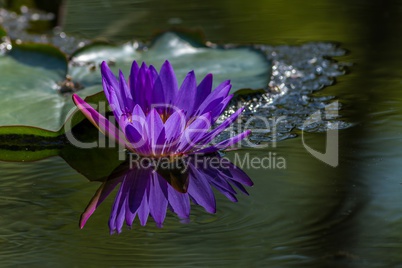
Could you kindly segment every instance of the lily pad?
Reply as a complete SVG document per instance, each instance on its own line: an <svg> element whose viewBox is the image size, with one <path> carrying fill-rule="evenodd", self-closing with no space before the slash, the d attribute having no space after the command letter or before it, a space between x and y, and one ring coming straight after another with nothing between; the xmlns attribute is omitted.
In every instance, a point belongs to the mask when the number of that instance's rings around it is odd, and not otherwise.
<svg viewBox="0 0 402 268"><path fill-rule="evenodd" d="M63 136L52 138L48 137L44 140L42 137L31 135L17 135L0 133L0 161L25 162L36 161L51 157L60 156L72 167L89 179L94 181L103 179L122 163L119 157L120 150L118 147L112 148L102 148L82 149L70 144L63 143ZM93 163L88 166L88 162ZM98 135L92 135L94 138ZM14 143L18 140L18 144Z"/></svg>
<svg viewBox="0 0 402 268"><path fill-rule="evenodd" d="M148 48L134 42L118 45L114 45L106 43L95 43L82 48L72 55L72 61L68 61L65 54L55 47L50 45L31 43L18 44L14 43L11 51L0 57L0 93L2 97L0 101L0 111L2 115L0 119L0 136L17 130L19 135L32 135L40 137L57 137L69 130L84 119L81 113L77 113L69 92L79 89L77 93L88 102L96 104L105 100L101 83L101 76L98 66L104 60L108 61L116 73L119 68L128 73L133 60L144 61L158 68L167 58L173 65L180 82L190 70L195 69L199 81L208 73L213 73L215 86L226 79L232 79L233 91L243 88L265 88L268 82L270 65L263 54L249 47L237 48L214 48L196 44L176 34L170 32L161 35L153 41L152 45ZM71 82L73 86L63 92L64 84ZM14 126L26 126L18 128ZM75 88L78 83L80 87Z"/></svg>
<svg viewBox="0 0 402 268"><path fill-rule="evenodd" d="M0 125L5 126L25 125L53 131L58 131L64 123L69 112L75 107L70 96L64 96L58 92L60 82L65 81L68 66L66 56L56 48L50 45L38 44L23 44L21 45L13 44L13 49L7 54L0 58L0 93L2 97L0 100L0 107L2 116L0 118ZM98 92L87 90L79 93L84 97L88 95Z"/></svg>
<svg viewBox="0 0 402 268"><path fill-rule="evenodd" d="M213 48L205 46L197 46L178 35L172 32L168 32L159 36L152 44L149 48L141 49L138 43L132 42L117 46L109 44L96 44L85 47L72 56L74 65L70 68L69 73L74 79L81 82L84 86L101 88L101 77L99 69L97 68L102 61L109 61L112 70L116 73L120 69L128 75L133 60L153 65L158 69L165 60L169 60L173 66L179 82L183 81L184 77L190 70L194 70L199 81L208 73L214 74L214 87L223 81L230 79L233 85L232 92L236 91L243 88L253 88L257 89L264 88L268 85L270 74L270 64L262 53L249 47L233 48Z"/></svg>
<svg viewBox="0 0 402 268"><path fill-rule="evenodd" d="M37 151L29 151L31 150L23 151L6 149L0 148L0 161L17 162L29 162L36 161L51 157L58 155L59 151L60 150L54 149L45 149Z"/></svg>
<svg viewBox="0 0 402 268"><path fill-rule="evenodd" d="M0 161L34 161L46 158L52 156L58 155L59 151L64 145L63 139L57 135L57 133L33 127L21 126L4 126L0 128Z"/></svg>

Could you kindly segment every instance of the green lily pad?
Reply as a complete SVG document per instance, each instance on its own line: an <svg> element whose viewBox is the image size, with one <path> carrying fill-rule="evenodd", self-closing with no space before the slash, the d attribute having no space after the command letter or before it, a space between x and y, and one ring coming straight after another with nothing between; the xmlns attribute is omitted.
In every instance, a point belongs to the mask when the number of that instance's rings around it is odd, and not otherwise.
<svg viewBox="0 0 402 268"><path fill-rule="evenodd" d="M51 157L60 156L73 168L86 177L91 180L103 180L109 174L119 166L122 162L119 158L120 149L118 147L112 148L102 148L82 149L70 144L63 143L63 137L49 138L44 139L40 137L32 135L4 135L0 132L0 161L27 162L36 161ZM94 127L90 136L85 133L86 138L78 134L78 139L92 139L97 136L97 130ZM15 144L16 140L20 143Z"/></svg>
<svg viewBox="0 0 402 268"><path fill-rule="evenodd" d="M183 80L185 76L190 70L194 70L199 81L208 73L214 74L214 87L225 80L231 79L232 85L232 93L243 88L253 88L258 89L266 87L268 83L270 74L270 64L266 59L263 54L249 47L235 48L214 48L203 46L196 46L185 39L174 33L169 32L159 36L152 44L149 48L141 50L138 43L128 43L118 46L107 44L96 44L85 47L72 56L73 61L75 64L70 68L69 73L73 78L88 87L97 87L101 91L101 75L98 66L103 61L108 61L110 66L116 74L119 68L128 76L132 61L136 60L140 62L145 62L159 68L165 60L169 60L173 66L179 82Z"/></svg>
<svg viewBox="0 0 402 268"><path fill-rule="evenodd" d="M243 88L264 88L267 84L270 71L270 64L262 54L248 47L238 48L213 48L198 44L176 34L172 33L165 33L156 38L149 48L142 47L137 43L128 43L121 45L113 45L106 43L95 43L82 48L72 55L72 60L69 64L67 57L57 48L51 45L30 43L18 44L14 43L11 51L0 57L0 93L2 97L0 101L0 139L5 136L11 143L13 136L17 143L19 138L8 134L23 135L31 135L36 137L49 138L59 137L86 118L75 108L69 91L73 91L77 88L66 87L66 93L63 90L65 83L73 82L84 88L76 92L88 102L96 105L101 102L105 103L99 68L99 64L105 59L114 70L122 69L128 75L133 60L144 61L159 68L166 59L173 63L179 83L190 70L194 69L200 82L207 73L214 73L214 86L227 79L232 79L233 91ZM67 79L67 74L72 77L72 81ZM0 28L0 35L5 33Z"/></svg>
<svg viewBox="0 0 402 268"><path fill-rule="evenodd" d="M0 128L0 161L34 161L57 155L60 149L64 146L63 141L55 132L44 130L39 128L24 126L4 126Z"/></svg>
<svg viewBox="0 0 402 268"><path fill-rule="evenodd" d="M37 151L33 151L29 150L25 151L13 150L0 148L0 161L17 162L31 162L40 160L55 156L59 154L59 150L55 149L45 149Z"/></svg>
<svg viewBox="0 0 402 268"><path fill-rule="evenodd" d="M29 135L41 137L55 137L59 134L57 132L49 131L44 129L28 126L0 126L0 146L5 143L3 142L8 140L3 137L17 135Z"/></svg>
<svg viewBox="0 0 402 268"><path fill-rule="evenodd" d="M13 49L7 54L0 57L0 93L2 97L0 100L1 115L0 120L0 126L13 126L20 125L36 127L56 132L62 127L68 115L75 107L69 95L65 96L59 93L59 83L65 80L67 71L67 60L65 55L53 46L41 44L23 44L21 45L13 44ZM98 92L87 90L78 93L84 97Z"/></svg>

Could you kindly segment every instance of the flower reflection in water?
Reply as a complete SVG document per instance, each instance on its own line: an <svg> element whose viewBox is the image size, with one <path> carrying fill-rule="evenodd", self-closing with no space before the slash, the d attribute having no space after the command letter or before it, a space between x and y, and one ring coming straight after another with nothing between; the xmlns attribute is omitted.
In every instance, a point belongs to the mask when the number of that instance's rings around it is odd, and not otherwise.
<svg viewBox="0 0 402 268"><path fill-rule="evenodd" d="M182 219L189 219L190 213L190 200L195 204L203 207L208 213L216 213L216 203L212 187L215 188L233 202L237 201L236 190L248 194L244 186L253 186L252 182L247 174L228 160L217 155L207 156L194 155L190 157L172 159L167 158L155 160L149 159L141 159L141 162L132 161L130 165L126 163L115 170L101 186L81 216L80 227L81 229L95 210L113 190L116 186L120 184L112 209L109 221L110 233L121 233L124 223L130 228L137 217L142 226L146 225L149 215L153 218L158 227L162 227L168 208Z"/></svg>

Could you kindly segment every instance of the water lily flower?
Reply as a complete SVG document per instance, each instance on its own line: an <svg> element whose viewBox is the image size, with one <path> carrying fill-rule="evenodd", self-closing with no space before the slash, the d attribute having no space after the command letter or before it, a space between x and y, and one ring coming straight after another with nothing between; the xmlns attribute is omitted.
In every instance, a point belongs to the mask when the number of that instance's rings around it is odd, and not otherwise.
<svg viewBox="0 0 402 268"><path fill-rule="evenodd" d="M120 233L125 223L128 227L132 227L134 220L138 218L140 225L145 226L150 216L154 219L157 226L162 227L168 208L181 219L188 220L190 215L190 200L197 205L202 206L208 213L216 213L216 202L212 186L233 202L237 202L236 193L236 188L242 192L248 194L244 186L252 186L253 183L247 174L228 160L217 155L212 155L195 158L187 158L177 165L171 162L170 158L166 158L172 168L160 168L161 164L145 168L139 165L129 168L125 166L116 169L100 187L81 216L80 228L83 228L89 218L110 193L120 184L120 187L115 197L109 221L109 228L111 233Z"/></svg>
<svg viewBox="0 0 402 268"><path fill-rule="evenodd" d="M211 153L228 148L251 134L249 130L211 146L210 142L236 120L244 108L238 110L217 127L213 129L213 126L233 96L229 94L231 87L230 81L224 81L212 91L212 74L208 74L198 85L193 71L189 72L179 88L173 68L169 62L165 61L159 72L150 64L149 68L144 62L140 67L135 60L132 65L128 83L120 70L117 79L105 62L101 63L101 71L104 91L110 107L118 124L119 129L77 95L73 95L74 102L87 118L103 133L114 139L129 150L142 156L153 157L188 155L194 153Z"/></svg>

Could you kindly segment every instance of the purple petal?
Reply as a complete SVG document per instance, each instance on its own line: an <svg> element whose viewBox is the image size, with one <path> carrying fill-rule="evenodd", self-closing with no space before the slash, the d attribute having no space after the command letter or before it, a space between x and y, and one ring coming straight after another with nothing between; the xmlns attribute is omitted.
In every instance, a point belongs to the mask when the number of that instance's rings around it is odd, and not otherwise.
<svg viewBox="0 0 402 268"><path fill-rule="evenodd" d="M244 193L244 194L249 195L247 191L242 184L236 181L231 181L231 183L235 185L238 189Z"/></svg>
<svg viewBox="0 0 402 268"><path fill-rule="evenodd" d="M104 60L101 64L101 73L104 80L105 78L105 82L111 86L113 88L111 89L118 90L119 88L119 84L115 76L105 61Z"/></svg>
<svg viewBox="0 0 402 268"><path fill-rule="evenodd" d="M231 88L231 87L230 83L224 87L219 86L219 87L212 92L201 104L196 113L197 114L202 114L208 111L211 111L217 106L227 97L229 93ZM227 84L230 81L226 81ZM221 85L225 84L225 82L221 84Z"/></svg>
<svg viewBox="0 0 402 268"><path fill-rule="evenodd" d="M124 221L125 211L124 212L126 199L127 191L126 187L124 187L124 183L125 181L124 180L115 198L113 205L112 210L109 221L109 227L111 232L116 231L119 233L121 232Z"/></svg>
<svg viewBox="0 0 402 268"><path fill-rule="evenodd" d="M154 84L154 87L152 93L152 99L151 103L154 105L159 105L164 104L166 103L165 98L163 85L160 77L158 76ZM162 115L163 114L165 110L163 109L166 107L162 106L164 107L158 107L158 113L159 111Z"/></svg>
<svg viewBox="0 0 402 268"><path fill-rule="evenodd" d="M196 78L193 70L187 74L179 90L176 102L176 106L180 109L182 109L187 116L187 118L189 118L191 114L191 113L194 109L194 104L196 96L197 85L196 84Z"/></svg>
<svg viewBox="0 0 402 268"><path fill-rule="evenodd" d="M129 203L127 202L124 204L126 205L125 210L125 214L126 212L125 216L126 224L131 227L132 227L132 225L136 215L136 212L134 212L134 213L130 211L129 207Z"/></svg>
<svg viewBox="0 0 402 268"><path fill-rule="evenodd" d="M142 134L135 128L131 125L127 125L124 131L125 131L125 134L132 147L135 148L136 151L141 154L144 154L145 150L144 149L144 144L145 146L147 141L144 138L143 134Z"/></svg>
<svg viewBox="0 0 402 268"><path fill-rule="evenodd" d="M253 184L253 183L249 176L241 169L233 165L234 167L230 169L231 176L230 179L236 181L240 183L248 186L252 186Z"/></svg>
<svg viewBox="0 0 402 268"><path fill-rule="evenodd" d="M155 81L153 88L152 97L152 103L161 115L162 114L167 115L171 109L171 105L174 104L173 100L175 100L178 92L178 87L176 78L172 67L168 61L165 61L161 68L159 75Z"/></svg>
<svg viewBox="0 0 402 268"><path fill-rule="evenodd" d="M228 86L232 86L230 84L230 80L225 80L225 81L218 85L213 91L220 92L220 91Z"/></svg>
<svg viewBox="0 0 402 268"><path fill-rule="evenodd" d="M107 83L105 78L102 78L102 81L105 95L108 101L110 109L114 114L115 118L119 118L122 116L123 112L122 107L121 109L120 104L115 91L110 84Z"/></svg>
<svg viewBox="0 0 402 268"><path fill-rule="evenodd" d="M143 99L143 103L141 103L141 107L143 107L144 111L148 114L152 107L152 97L154 85L154 79L151 70L152 65L147 71L145 75L144 85L144 89L142 90L142 94L144 95Z"/></svg>
<svg viewBox="0 0 402 268"><path fill-rule="evenodd" d="M151 78L152 83L156 83L155 82L159 75L157 71L153 65L150 65L149 68L149 74L152 79Z"/></svg>
<svg viewBox="0 0 402 268"><path fill-rule="evenodd" d="M131 174L127 176L127 179L130 179L134 181L130 190L129 191L129 207L130 211L134 213L138 211L140 207L143 203L144 198L147 199L146 196L147 189L149 186L149 182L151 174L149 170L139 170L137 171L128 173Z"/></svg>
<svg viewBox="0 0 402 268"><path fill-rule="evenodd" d="M123 177L117 177L119 178L111 179L106 180L108 181L103 182L101 186L100 186L95 194L92 198L84 211L81 216L79 225L81 229L83 228L87 221L94 212L109 195L115 188L118 184L122 182Z"/></svg>
<svg viewBox="0 0 402 268"><path fill-rule="evenodd" d="M124 129L125 134L132 147L136 150L135 151L142 155L149 155L152 153L150 149L150 140L147 135L144 135L144 130L146 127L146 117L143 112L140 106L136 105L133 110L132 114L131 119L126 121L126 125Z"/></svg>
<svg viewBox="0 0 402 268"><path fill-rule="evenodd" d="M231 201L233 202L237 202L238 201L235 195L231 192L226 189L228 188L221 187L223 186L215 183L212 183L217 190L225 196Z"/></svg>
<svg viewBox="0 0 402 268"><path fill-rule="evenodd" d="M232 194L236 194L236 192L232 187L228 181L229 179L219 174L218 170L210 168L206 170L203 170L203 174L204 172L207 179L208 178L209 183L220 189L224 191ZM223 161L223 159L220 159L220 161Z"/></svg>
<svg viewBox="0 0 402 268"><path fill-rule="evenodd" d="M212 123L214 123L222 113L225 109L226 107L233 97L233 94L231 94L221 101L221 103L211 110Z"/></svg>
<svg viewBox="0 0 402 268"><path fill-rule="evenodd" d="M215 152L219 150L223 150L237 143L251 134L251 132L252 131L248 130L231 138L223 141L215 145L196 151L196 153L200 153L207 154Z"/></svg>
<svg viewBox="0 0 402 268"><path fill-rule="evenodd" d="M185 130L182 135L180 139L180 144L178 150L177 148L177 152L184 152L196 146L199 140L201 140L210 128L211 126L211 117L210 113L207 113L203 115L196 118Z"/></svg>
<svg viewBox="0 0 402 268"><path fill-rule="evenodd" d="M124 134L104 117L83 100L77 95L74 93L72 97L75 104L81 111L90 122L95 126L104 134L117 141L121 145L125 147L130 150L134 151L131 145L126 142L124 138Z"/></svg>
<svg viewBox="0 0 402 268"><path fill-rule="evenodd" d="M146 122L147 137L150 139L150 143L153 155L156 155L156 150L158 146L158 139L160 136L164 126L161 118L158 112L154 109L152 109L150 113L147 115Z"/></svg>
<svg viewBox="0 0 402 268"><path fill-rule="evenodd" d="M129 208L132 213L136 213L141 225L145 226L147 222L149 213L148 196L149 196L148 191L149 186L152 175L151 170L147 169L143 169L136 172L132 173L134 175L126 178L130 180L135 180L130 191L130 195L128 201Z"/></svg>
<svg viewBox="0 0 402 268"><path fill-rule="evenodd" d="M169 140L178 138L179 136L184 130L186 124L186 120L185 115L182 110L177 110L167 119L164 125L165 126L166 134L166 139Z"/></svg>
<svg viewBox="0 0 402 268"><path fill-rule="evenodd" d="M147 190L147 188L144 193L142 201L137 211L137 215L139 219L141 225L144 226L146 225L150 211L148 199L149 194Z"/></svg>
<svg viewBox="0 0 402 268"><path fill-rule="evenodd" d="M120 124L120 126L123 130L127 125L132 125L138 132L142 132L143 128L143 127L146 123L146 117L141 107L137 104L136 104L132 112L130 117L126 119L124 123Z"/></svg>
<svg viewBox="0 0 402 268"><path fill-rule="evenodd" d="M211 92L212 88L213 77L212 74L207 74L205 77L198 86L195 100L194 105L194 110L192 114L188 116L190 117L194 114L196 110L198 110L200 104L203 103L203 102Z"/></svg>
<svg viewBox="0 0 402 268"><path fill-rule="evenodd" d="M148 189L150 186L152 175L151 170L147 169L145 170L140 170L137 177L137 182L132 190L130 194L130 211L136 211L139 220L141 225L146 226L149 214L149 202L148 204L149 191Z"/></svg>
<svg viewBox="0 0 402 268"><path fill-rule="evenodd" d="M175 150L177 148L179 141L178 139L183 132L185 128L186 122L186 118L183 112L184 111L178 110L173 113L166 121L164 125L165 133L166 137L165 146L163 152L164 153L168 153Z"/></svg>
<svg viewBox="0 0 402 268"><path fill-rule="evenodd" d="M243 107L239 109L216 128L214 129L205 136L200 142L206 144L210 142L223 131L231 125L238 117L243 111L244 109L244 107Z"/></svg>
<svg viewBox="0 0 402 268"><path fill-rule="evenodd" d="M111 104L115 108L119 107L120 110L124 113L128 112L127 111L126 107L128 102L126 93L128 93L128 89L125 89L122 84L118 82L116 78L104 60L101 65L101 70L103 81L105 94L109 101L110 106ZM125 80L123 84L126 84ZM111 100L113 101L111 103L110 100ZM117 103L116 101L117 98Z"/></svg>
<svg viewBox="0 0 402 268"><path fill-rule="evenodd" d="M227 167L225 168L220 168L218 171L218 176L226 179L232 182L233 181L249 186L252 186L253 184L252 180L250 178L243 170L232 163L227 159L222 159L223 166Z"/></svg>
<svg viewBox="0 0 402 268"><path fill-rule="evenodd" d="M214 195L210 187L202 173L200 173L193 165L190 171L190 179L188 189L188 194L193 198L195 202L203 207L207 212L212 213L216 213L216 203Z"/></svg>
<svg viewBox="0 0 402 268"><path fill-rule="evenodd" d="M123 181L119 190L119 193L121 190L121 194L118 202L116 199L114 203L118 203L117 213L117 217L115 219L116 228L118 233L121 233L123 224L124 224L125 219L127 222L126 214L127 216L126 208L128 207L127 204L129 196L129 192L132 187L133 181L126 178Z"/></svg>
<svg viewBox="0 0 402 268"><path fill-rule="evenodd" d="M87 206L85 210L81 215L80 219L79 224L80 229L82 229L85 225L87 221L94 212L96 209L100 204L99 199L104 187L106 183L106 182L101 185L101 186L93 197L90 202Z"/></svg>
<svg viewBox="0 0 402 268"><path fill-rule="evenodd" d="M173 212L177 214L180 218L185 219L189 218L190 212L190 204L189 197L187 193L181 193L179 192L169 185L168 188L168 200Z"/></svg>
<svg viewBox="0 0 402 268"><path fill-rule="evenodd" d="M138 72L136 80L134 86L131 90L132 90L135 102L137 103L145 112L148 108L146 104L146 99L148 99L150 94L151 94L151 86L149 83L149 78L147 78L148 74L148 69L147 64L143 63L140 68Z"/></svg>
<svg viewBox="0 0 402 268"><path fill-rule="evenodd" d="M178 86L176 77L173 69L170 63L166 60L162 66L159 74L163 87L164 94L166 102L173 105L173 101L176 97L178 90Z"/></svg>
<svg viewBox="0 0 402 268"><path fill-rule="evenodd" d="M137 122L141 124L142 126L145 122L145 118L146 118L145 114L143 110L140 106L141 105L136 104L132 112L132 120L133 122Z"/></svg>
<svg viewBox="0 0 402 268"><path fill-rule="evenodd" d="M150 189L149 204L150 212L156 223L158 227L161 227L164 220L166 216L167 207L168 203L167 194L167 182L163 178L159 178L159 176L155 171L153 174L153 179L151 180Z"/></svg>
<svg viewBox="0 0 402 268"><path fill-rule="evenodd" d="M123 73L120 70L119 73L119 82L123 104L124 112L126 113L130 113L132 110L134 106L133 99L132 97L128 86Z"/></svg>
<svg viewBox="0 0 402 268"><path fill-rule="evenodd" d="M155 147L154 148L154 155L156 156L160 156L162 152L163 150L164 152L165 143L166 141L165 128L163 127L158 138L157 138Z"/></svg>
<svg viewBox="0 0 402 268"><path fill-rule="evenodd" d="M132 90L133 88L133 87L136 83L136 81L139 69L138 63L135 61L133 61L130 72L129 81L129 85ZM132 95L134 96L134 91L132 91Z"/></svg>
<svg viewBox="0 0 402 268"><path fill-rule="evenodd" d="M219 176L218 170L217 168L212 166L209 166L201 169L200 172L205 180L211 185L212 185L217 189L230 200L234 202L238 202L235 196L236 192L228 182L229 181L225 177ZM210 158L207 160L215 159L217 158ZM219 161L223 161L225 159L219 159Z"/></svg>
<svg viewBox="0 0 402 268"><path fill-rule="evenodd" d="M139 69L139 67L137 62L135 61L133 61L130 72L129 79L129 85L131 92L132 97L133 95L133 99L137 104L138 94L138 93L136 89L136 83L140 67Z"/></svg>

